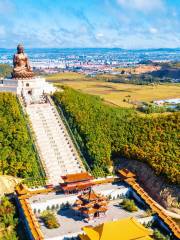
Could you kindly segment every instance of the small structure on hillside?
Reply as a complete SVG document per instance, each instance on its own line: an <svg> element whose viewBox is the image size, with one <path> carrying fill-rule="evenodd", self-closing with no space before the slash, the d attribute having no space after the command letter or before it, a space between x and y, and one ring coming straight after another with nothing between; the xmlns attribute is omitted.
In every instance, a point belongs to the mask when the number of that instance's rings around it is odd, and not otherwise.
<svg viewBox="0 0 180 240"><path fill-rule="evenodd" d="M80 234L79 236L81 240L102 240L100 239L107 240L111 240L109 239L118 240L122 239L125 240L131 240L135 239L142 240L151 240L153 239L149 236L154 232L146 228L142 225L134 218L127 218L116 221L108 222L107 222L95 227L89 226L84 227L83 230L86 234Z"/></svg>
<svg viewBox="0 0 180 240"><path fill-rule="evenodd" d="M65 194L73 193L81 191L87 190L94 184L92 183L93 177L87 172L82 172L84 173L69 174L65 176L62 176L62 178L64 182L60 184L61 189L63 190Z"/></svg>
<svg viewBox="0 0 180 240"><path fill-rule="evenodd" d="M73 207L74 210L83 217L88 218L86 219L91 220L95 218L95 217L99 217L105 214L108 209L108 202L107 198L101 195L96 193L91 189L89 191L82 194L78 196L78 198L74 204Z"/></svg>
<svg viewBox="0 0 180 240"><path fill-rule="evenodd" d="M15 189L16 192L18 196L26 195L30 194L29 193L28 189L26 185L22 183L21 183L17 185Z"/></svg>
<svg viewBox="0 0 180 240"><path fill-rule="evenodd" d="M131 179L135 179L136 177L136 175L127 169L123 168L125 169L122 169L118 170L118 173L121 179L124 180Z"/></svg>

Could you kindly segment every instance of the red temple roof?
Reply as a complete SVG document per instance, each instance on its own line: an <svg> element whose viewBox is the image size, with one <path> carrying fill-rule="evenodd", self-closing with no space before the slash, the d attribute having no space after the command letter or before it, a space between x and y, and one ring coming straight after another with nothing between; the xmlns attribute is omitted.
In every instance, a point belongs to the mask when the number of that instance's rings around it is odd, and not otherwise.
<svg viewBox="0 0 180 240"><path fill-rule="evenodd" d="M81 183L73 184L63 185L65 186L61 185L61 186L64 191L70 191L78 189L76 190L82 190L86 188L90 187L93 185L89 182L85 183Z"/></svg>
<svg viewBox="0 0 180 240"><path fill-rule="evenodd" d="M100 194L96 193L91 189L90 191L82 194L78 196L78 198L75 202L73 208L76 211L80 211L81 213L89 215L102 212L106 212L108 208L107 206L108 204L107 198L103 196Z"/></svg>
<svg viewBox="0 0 180 240"><path fill-rule="evenodd" d="M62 180L63 179L65 183L73 183L77 182L84 181L92 180L94 178L87 172L82 172L84 173L69 174L65 176L62 176Z"/></svg>
<svg viewBox="0 0 180 240"><path fill-rule="evenodd" d="M103 197L93 191L91 191L89 192L81 195L78 197L82 200L91 200L89 201L97 200L99 198L103 198Z"/></svg>

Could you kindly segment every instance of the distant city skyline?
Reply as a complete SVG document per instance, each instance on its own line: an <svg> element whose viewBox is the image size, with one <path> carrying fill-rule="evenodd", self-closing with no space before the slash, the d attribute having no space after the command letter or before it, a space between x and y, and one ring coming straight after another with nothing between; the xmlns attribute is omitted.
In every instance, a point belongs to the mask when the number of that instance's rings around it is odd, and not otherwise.
<svg viewBox="0 0 180 240"><path fill-rule="evenodd" d="M22 42L26 48L100 48L120 48L127 49L162 48L180 48L180 0L174 0L107 0L40 0L36 1L34 0L0 0L0 48L15 48L18 43Z"/></svg>

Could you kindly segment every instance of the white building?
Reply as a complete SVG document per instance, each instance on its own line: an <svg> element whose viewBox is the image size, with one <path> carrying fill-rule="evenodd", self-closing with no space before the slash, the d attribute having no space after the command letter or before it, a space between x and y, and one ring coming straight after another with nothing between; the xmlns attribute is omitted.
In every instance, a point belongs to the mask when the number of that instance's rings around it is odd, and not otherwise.
<svg viewBox="0 0 180 240"><path fill-rule="evenodd" d="M34 78L20 79L5 79L1 80L0 87L0 92L11 92L23 97L27 105L29 103L34 103L39 102L44 94L51 94L55 92L56 88L51 84L47 82L46 82L45 78L39 77L32 77Z"/></svg>

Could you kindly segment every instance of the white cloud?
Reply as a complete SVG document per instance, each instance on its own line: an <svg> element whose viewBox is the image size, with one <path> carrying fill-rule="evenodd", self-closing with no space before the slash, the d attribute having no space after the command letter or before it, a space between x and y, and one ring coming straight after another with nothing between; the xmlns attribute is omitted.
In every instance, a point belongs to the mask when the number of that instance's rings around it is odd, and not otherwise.
<svg viewBox="0 0 180 240"><path fill-rule="evenodd" d="M155 34L159 31L158 30L157 28L151 27L149 30L150 33Z"/></svg>
<svg viewBox="0 0 180 240"><path fill-rule="evenodd" d="M117 0L118 4L122 6L127 8L131 8L139 11L146 12L150 12L156 10L162 10L164 7L163 0Z"/></svg>
<svg viewBox="0 0 180 240"><path fill-rule="evenodd" d="M100 38L104 37L104 34L100 32L96 34L97 39L98 38Z"/></svg>

